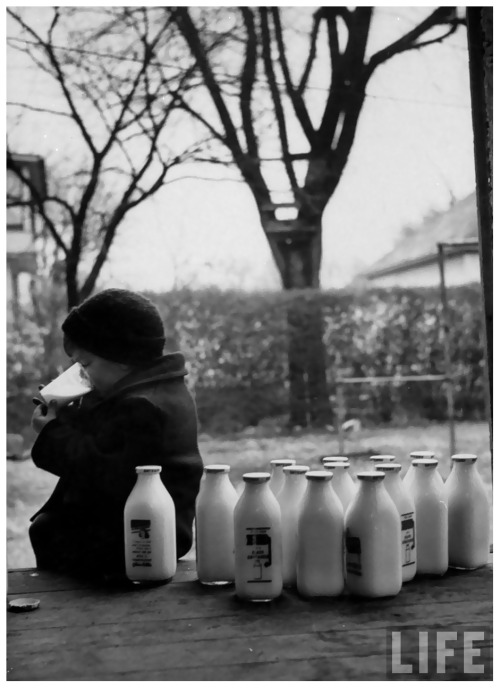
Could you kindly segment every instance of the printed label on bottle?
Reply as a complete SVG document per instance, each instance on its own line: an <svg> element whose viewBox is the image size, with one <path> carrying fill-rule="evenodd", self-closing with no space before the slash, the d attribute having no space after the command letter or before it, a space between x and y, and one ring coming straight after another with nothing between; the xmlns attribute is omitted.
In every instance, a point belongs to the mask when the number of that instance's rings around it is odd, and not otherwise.
<svg viewBox="0 0 500 688"><path fill-rule="evenodd" d="M271 538L268 532L271 527L264 527L262 528L246 528L246 538L245 542L246 556L247 561L249 561L251 568L247 582L249 583L272 582L268 576L269 568L272 563L272 547Z"/></svg>
<svg viewBox="0 0 500 688"><path fill-rule="evenodd" d="M131 547L132 563L132 567L152 567L152 554L151 531L151 520L146 520L132 519L130 523L131 527L131 539L130 543Z"/></svg>
<svg viewBox="0 0 500 688"><path fill-rule="evenodd" d="M346 571L353 574L360 576L362 575L361 556L361 540L357 537L351 536L348 529L346 531L345 546Z"/></svg>
<svg viewBox="0 0 500 688"><path fill-rule="evenodd" d="M402 566L408 566L416 563L415 534L415 515L413 511L408 513L402 514L401 519L402 541Z"/></svg>

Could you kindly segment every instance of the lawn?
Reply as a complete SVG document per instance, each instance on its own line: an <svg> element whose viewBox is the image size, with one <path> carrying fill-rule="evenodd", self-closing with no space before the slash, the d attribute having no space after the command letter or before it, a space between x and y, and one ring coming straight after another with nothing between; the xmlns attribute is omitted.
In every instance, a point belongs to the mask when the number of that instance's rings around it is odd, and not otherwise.
<svg viewBox="0 0 500 688"><path fill-rule="evenodd" d="M200 448L205 464L224 463L231 466L230 476L237 489L241 490L241 478L244 472L258 470L268 470L270 460L278 458L292 458L311 467L319 467L321 455L338 454L338 439L334 433L323 431L284 432L274 426L251 429L229 436L212 437L207 435L200 435ZM352 474L366 468L368 457L375 453L395 454L405 473L409 463L409 452L416 450L433 450L440 463L440 470L444 478L449 474L449 429L447 424L432 424L401 428L393 427L379 427L375 429L363 429L347 439L343 453L351 458ZM8 537L7 544L7 563L9 568L32 567L35 563L28 537L29 518L43 503L51 492L58 478L36 468L30 459L21 462L8 461L7 470L8 509L7 514ZM491 460L488 424L467 422L456 424L456 452L478 454L478 468L487 486L490 503L492 497Z"/></svg>

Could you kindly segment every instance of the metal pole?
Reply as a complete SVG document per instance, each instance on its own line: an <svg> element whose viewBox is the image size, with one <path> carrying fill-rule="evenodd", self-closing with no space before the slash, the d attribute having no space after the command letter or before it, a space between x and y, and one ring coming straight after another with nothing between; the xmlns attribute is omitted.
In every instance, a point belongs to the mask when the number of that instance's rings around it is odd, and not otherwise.
<svg viewBox="0 0 500 688"><path fill-rule="evenodd" d="M438 257L440 277L440 288L442 307L442 325L444 337L443 341L447 396L447 406L450 436L450 457L456 453L454 414L454 390L453 388L454 382L451 369L451 362L450 343L449 338L450 334L449 313L445 283L444 264L444 245L438 242Z"/></svg>

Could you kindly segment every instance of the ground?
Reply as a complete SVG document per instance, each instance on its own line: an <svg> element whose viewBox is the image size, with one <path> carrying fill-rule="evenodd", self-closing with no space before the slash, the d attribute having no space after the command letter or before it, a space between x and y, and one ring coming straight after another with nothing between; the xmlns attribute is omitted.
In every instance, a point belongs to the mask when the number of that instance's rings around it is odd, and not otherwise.
<svg viewBox="0 0 500 688"><path fill-rule="evenodd" d="M321 456L339 454L338 436L332 432L306 431L294 433L284 432L271 425L265 428L251 428L241 433L222 437L200 436L200 448L205 464L224 463L231 466L230 476L237 489L241 491L241 477L246 471L268 470L270 460L278 458L294 458L299 463L319 468ZM449 428L447 424L431 424L401 428L391 427L378 427L374 429L363 429L347 438L343 453L351 458L352 474L367 467L367 459L372 453L393 453L403 465L403 474L408 469L410 452L416 450L433 450L438 461L442 477L446 478L450 467ZM58 478L38 469L29 460L23 461L7 461L8 523L7 562L9 568L31 567L35 564L28 537L29 518L40 507L50 494ZM491 459L488 423L457 423L456 428L456 453L477 453L479 470L487 488L491 505L492 488Z"/></svg>

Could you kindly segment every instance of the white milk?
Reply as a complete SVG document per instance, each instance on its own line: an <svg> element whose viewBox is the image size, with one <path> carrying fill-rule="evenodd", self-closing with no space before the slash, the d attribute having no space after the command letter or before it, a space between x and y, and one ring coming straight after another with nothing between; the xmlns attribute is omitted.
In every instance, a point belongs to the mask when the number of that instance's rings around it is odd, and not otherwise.
<svg viewBox="0 0 500 688"><path fill-rule="evenodd" d="M399 513L388 493L383 487L384 473L379 471L358 472L359 487L345 514L345 567L346 585L352 594L368 597L394 596L400 591L402 583L401 540L401 526Z"/></svg>
<svg viewBox="0 0 500 688"><path fill-rule="evenodd" d="M387 464L377 464L376 469L385 473L384 486L399 512L401 523L402 570L402 579L403 583L410 581L415 577L416 571L416 554L417 548L415 513L415 507L413 499L403 484L400 477L401 465L396 463L391 463Z"/></svg>
<svg viewBox="0 0 500 688"><path fill-rule="evenodd" d="M324 464L324 468L332 472L331 486L336 494L342 503L344 514L356 491L356 486L349 472L350 464L349 462L327 461Z"/></svg>
<svg viewBox="0 0 500 688"><path fill-rule="evenodd" d="M244 489L236 505L234 514L235 550L235 584L237 597L251 601L270 601L281 594L283 585L282 574L282 547L280 506L269 486L270 474L265 472L247 473L243 475Z"/></svg>
<svg viewBox="0 0 500 688"><path fill-rule="evenodd" d="M47 404L53 400L62 405L66 404L86 394L91 391L92 386L83 369L79 363L75 363L60 375L45 386L39 393L40 395Z"/></svg>
<svg viewBox="0 0 500 688"><path fill-rule="evenodd" d="M297 580L297 589L300 594L306 596L336 596L341 594L344 587L343 564L343 510L340 500L330 486L332 475L331 471L310 471L305 475L308 483L306 493L303 499L298 521Z"/></svg>
<svg viewBox="0 0 500 688"><path fill-rule="evenodd" d="M489 558L490 542L490 511L487 491L476 465L477 456L470 454L457 454L452 456L452 469L444 488L448 503L448 541L449 565L455 568L474 569L486 564Z"/></svg>
<svg viewBox="0 0 500 688"><path fill-rule="evenodd" d="M282 488L284 483L284 477L283 470L285 466L289 466L297 464L295 459L275 459L270 461L271 467L271 472L270 487L275 496L277 495Z"/></svg>
<svg viewBox="0 0 500 688"><path fill-rule="evenodd" d="M208 585L221 585L234 583L234 508L239 497L229 478L229 465L213 464L204 467L205 478L200 485L200 490L196 500L195 512L196 532L196 561L198 577L201 583Z"/></svg>
<svg viewBox="0 0 500 688"><path fill-rule="evenodd" d="M414 475L414 471L413 462L414 459L419 459L423 458L428 459L435 459L435 453L431 451L421 450L423 451L414 451L410 453L410 466L402 480L406 487L409 488L410 483Z"/></svg>
<svg viewBox="0 0 500 688"><path fill-rule="evenodd" d="M444 490L435 476L437 461L433 459L422 459L413 459L412 464L415 470L414 476L409 485L408 489L414 501L416 517L416 530L418 539L417 556L417 575L425 574L442 575L448 570L448 512Z"/></svg>
<svg viewBox="0 0 500 688"><path fill-rule="evenodd" d="M126 574L129 579L135 582L168 582L175 574L177 561L176 552L176 522L174 502L160 478L161 466L156 466L136 466L137 481L128 498L124 510L124 529Z"/></svg>
<svg viewBox="0 0 500 688"><path fill-rule="evenodd" d="M281 512L282 544L282 563L283 587L289 587L295 585L296 579L297 535L297 526L301 503L307 487L307 482L304 475L309 471L309 467L300 465L293 466L285 466L283 470L284 476L284 484L277 497Z"/></svg>

